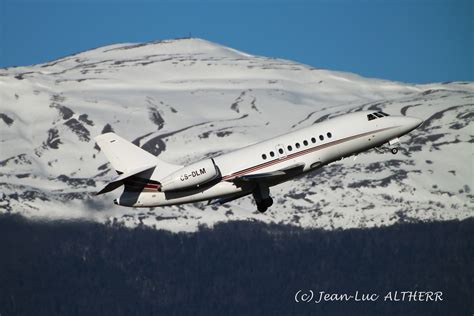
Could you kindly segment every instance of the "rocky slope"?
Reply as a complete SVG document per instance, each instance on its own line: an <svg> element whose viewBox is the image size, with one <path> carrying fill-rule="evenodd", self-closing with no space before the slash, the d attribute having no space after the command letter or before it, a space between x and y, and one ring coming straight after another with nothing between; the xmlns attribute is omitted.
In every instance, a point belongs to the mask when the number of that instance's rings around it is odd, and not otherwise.
<svg viewBox="0 0 474 316"><path fill-rule="evenodd" d="M292 224L305 227L338 228L379 226L405 221L462 219L473 216L473 125L474 85L471 81L418 85L364 78L357 75L314 68L291 61L251 55L199 39L180 39L139 44L120 44L103 47L69 56L44 64L22 67L0 69L0 212L20 212L29 217L62 219L83 218L105 221L120 221L132 226L140 223L174 231L193 231L200 225L212 225L216 222L243 219ZM426 120L420 128L401 139L402 150L396 155L370 152L332 164L314 173L271 189L276 202L266 214L257 213L252 199L247 197L222 206L206 207L204 203L152 209L134 209L115 206L112 202L118 191L97 197L93 195L115 174L92 139L101 132L114 131L166 161L183 164L208 156L214 156L280 134L313 124L344 113L363 109L382 110L391 114L412 115Z"/></svg>

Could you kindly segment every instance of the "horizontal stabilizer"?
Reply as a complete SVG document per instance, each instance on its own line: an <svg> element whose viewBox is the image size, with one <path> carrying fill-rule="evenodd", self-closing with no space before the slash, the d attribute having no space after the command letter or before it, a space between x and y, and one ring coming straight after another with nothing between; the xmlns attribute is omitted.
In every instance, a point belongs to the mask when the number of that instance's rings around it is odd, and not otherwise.
<svg viewBox="0 0 474 316"><path fill-rule="evenodd" d="M127 173L122 174L110 182L102 189L98 192L95 194L98 195L112 191L124 184L124 181L129 178L151 170L155 168L154 164L153 166L147 166L139 168Z"/></svg>

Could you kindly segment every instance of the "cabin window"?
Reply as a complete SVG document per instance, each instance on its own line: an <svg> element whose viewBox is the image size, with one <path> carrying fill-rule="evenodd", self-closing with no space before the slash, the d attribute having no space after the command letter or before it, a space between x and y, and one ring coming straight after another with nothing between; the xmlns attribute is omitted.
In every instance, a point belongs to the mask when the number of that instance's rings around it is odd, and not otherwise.
<svg viewBox="0 0 474 316"><path fill-rule="evenodd" d="M373 120L377 118L376 116L372 114L368 114L367 117L369 121Z"/></svg>
<svg viewBox="0 0 474 316"><path fill-rule="evenodd" d="M304 140L303 143L305 146L308 146L308 141L306 140Z"/></svg>
<svg viewBox="0 0 474 316"><path fill-rule="evenodd" d="M324 140L324 136L323 135L319 135L319 138L322 142Z"/></svg>
<svg viewBox="0 0 474 316"><path fill-rule="evenodd" d="M380 111L381 112L377 112L385 116L389 116L390 115L384 112Z"/></svg>
<svg viewBox="0 0 474 316"><path fill-rule="evenodd" d="M272 151L270 151L270 156L273 157L275 156L275 153Z"/></svg>
<svg viewBox="0 0 474 316"><path fill-rule="evenodd" d="M311 139L312 143L316 143L316 139L314 137L312 138Z"/></svg>
<svg viewBox="0 0 474 316"><path fill-rule="evenodd" d="M284 152L282 148L278 148L280 149L278 150L280 154L283 154Z"/></svg>
<svg viewBox="0 0 474 316"><path fill-rule="evenodd" d="M298 143L296 143L295 146L296 148L300 148L300 144Z"/></svg>
<svg viewBox="0 0 474 316"><path fill-rule="evenodd" d="M288 151L292 151L292 146L290 145L287 146Z"/></svg>
<svg viewBox="0 0 474 316"><path fill-rule="evenodd" d="M327 134L328 139L329 138L333 137L332 136L332 135L329 131Z"/></svg>
<svg viewBox="0 0 474 316"><path fill-rule="evenodd" d="M262 154L262 159L264 160L268 159L267 158L266 154Z"/></svg>

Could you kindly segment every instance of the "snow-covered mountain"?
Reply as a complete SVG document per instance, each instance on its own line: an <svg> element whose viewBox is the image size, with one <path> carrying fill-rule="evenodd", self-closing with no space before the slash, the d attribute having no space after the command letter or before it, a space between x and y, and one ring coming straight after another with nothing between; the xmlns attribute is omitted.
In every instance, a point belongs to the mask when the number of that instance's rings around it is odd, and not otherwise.
<svg viewBox="0 0 474 316"><path fill-rule="evenodd" d="M119 221L131 226L140 223L174 231L195 230L200 225L210 225L222 221L247 219L329 229L386 225L404 221L461 219L473 216L473 126L474 82L458 82L415 85L361 77L354 74L318 69L290 61L247 54L203 40L191 38L136 44L120 44L102 47L33 66L0 69L0 212L20 212L26 216L53 219L84 218L102 221ZM134 209L115 206L112 202L119 190L100 196L92 196L115 174L92 139L102 132L113 131L167 161L182 164L227 152L258 141L316 123L341 114L363 109L382 110L388 113L416 116L426 121L421 127L401 139L402 148L398 155L382 154L372 151L330 165L314 173L271 189L276 203L264 214L258 213L252 199L247 197L222 206L205 206L205 203L152 209Z"/></svg>

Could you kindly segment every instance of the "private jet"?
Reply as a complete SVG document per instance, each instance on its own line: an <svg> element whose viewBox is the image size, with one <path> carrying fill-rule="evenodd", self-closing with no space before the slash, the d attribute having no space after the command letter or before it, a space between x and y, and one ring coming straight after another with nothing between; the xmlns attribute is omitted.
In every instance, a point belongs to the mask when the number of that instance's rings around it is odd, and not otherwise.
<svg viewBox="0 0 474 316"><path fill-rule="evenodd" d="M383 112L361 111L339 116L314 125L285 134L218 156L201 160L185 166L168 163L113 133L107 133L97 136L95 140L118 175L96 194L109 192L123 186L124 190L114 203L121 206L136 207L153 207L174 205L206 201L210 204L222 204L252 194L259 212L263 213L274 203L270 193L271 187L313 171L330 163L374 148L386 152L390 151L395 155L398 151L399 138L420 126L423 120L413 117L389 115Z"/></svg>

